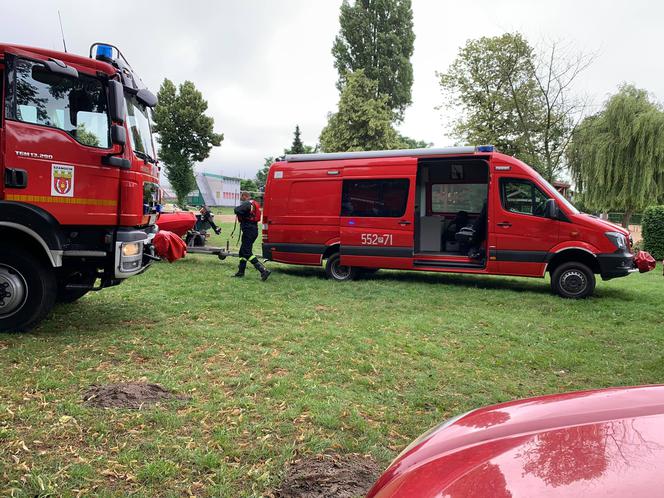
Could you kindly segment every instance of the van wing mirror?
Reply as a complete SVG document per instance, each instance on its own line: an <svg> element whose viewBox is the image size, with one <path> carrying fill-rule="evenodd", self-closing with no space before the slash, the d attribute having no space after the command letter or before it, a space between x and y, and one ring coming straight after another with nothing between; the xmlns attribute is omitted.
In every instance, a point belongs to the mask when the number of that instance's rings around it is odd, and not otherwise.
<svg viewBox="0 0 664 498"><path fill-rule="evenodd" d="M550 219L554 219L554 220L559 218L559 209L554 199L547 199L544 210L544 216Z"/></svg>
<svg viewBox="0 0 664 498"><path fill-rule="evenodd" d="M124 123L124 111L125 105L123 84L116 80L109 80L109 113L112 121L122 124Z"/></svg>
<svg viewBox="0 0 664 498"><path fill-rule="evenodd" d="M157 98L153 93L146 89L139 89L136 95L136 98L147 107L154 108L157 104L158 101Z"/></svg>
<svg viewBox="0 0 664 498"><path fill-rule="evenodd" d="M79 74L77 70L74 68L57 59L52 58L44 62L44 63L50 72L56 74L70 77L74 78L78 78Z"/></svg>

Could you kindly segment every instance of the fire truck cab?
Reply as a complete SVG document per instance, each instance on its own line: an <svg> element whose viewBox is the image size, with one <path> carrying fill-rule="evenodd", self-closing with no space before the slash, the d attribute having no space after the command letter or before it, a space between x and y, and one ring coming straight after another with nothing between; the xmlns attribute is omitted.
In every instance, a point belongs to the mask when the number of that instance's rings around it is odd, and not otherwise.
<svg viewBox="0 0 664 498"><path fill-rule="evenodd" d="M382 268L391 269L543 277L549 271L554 292L567 298L582 298L593 294L596 273L607 279L624 276L636 271L629 234L624 228L580 212L563 196L533 169L517 159L497 152L492 145L430 149L291 155L271 165L266 186L263 225L263 254L265 258L289 264L319 265L325 260L328 277L338 280L350 280L357 274Z"/></svg>
<svg viewBox="0 0 664 498"><path fill-rule="evenodd" d="M150 108L156 105L156 97L147 90L117 48L106 44L93 44L88 57L29 47L0 44L0 232L0 331L28 330L44 318L56 301L72 302L89 291L114 285L144 270L155 257L150 242L158 230L155 222L159 208L158 168L150 126Z"/></svg>

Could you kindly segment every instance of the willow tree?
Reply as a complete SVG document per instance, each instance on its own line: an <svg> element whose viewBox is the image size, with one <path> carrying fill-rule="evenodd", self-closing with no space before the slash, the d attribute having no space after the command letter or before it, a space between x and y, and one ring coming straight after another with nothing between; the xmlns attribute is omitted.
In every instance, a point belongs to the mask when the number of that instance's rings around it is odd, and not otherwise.
<svg viewBox="0 0 664 498"><path fill-rule="evenodd" d="M569 165L584 203L590 208L602 211L614 210L624 212L622 223L626 228L633 213L657 202L664 196L664 113L661 106L651 100L647 92L630 85L623 85L619 92L610 98L602 111L585 119L575 131L568 152Z"/></svg>

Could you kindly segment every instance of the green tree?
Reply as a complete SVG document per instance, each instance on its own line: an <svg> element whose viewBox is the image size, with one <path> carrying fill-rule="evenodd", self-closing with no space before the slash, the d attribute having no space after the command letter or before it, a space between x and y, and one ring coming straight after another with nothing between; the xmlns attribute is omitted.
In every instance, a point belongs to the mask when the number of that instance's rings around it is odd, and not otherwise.
<svg viewBox="0 0 664 498"><path fill-rule="evenodd" d="M160 157L166 166L166 175L177 196L178 205L184 206L186 197L196 186L193 170L194 163L202 161L208 157L212 147L221 145L223 134L214 133L214 118L205 115L208 105L200 92L191 81L186 81L177 88L173 82L165 78L158 93L158 104L154 111L155 130L158 134L158 141L160 145Z"/></svg>
<svg viewBox="0 0 664 498"><path fill-rule="evenodd" d="M664 197L664 112L659 104L653 102L646 91L630 85L623 85L618 92L607 101L603 110L585 119L575 132L567 154L570 168L585 205L601 211L615 210L624 212L622 223L626 228L633 213L657 202Z"/></svg>
<svg viewBox="0 0 664 498"><path fill-rule="evenodd" d="M299 125L296 125L293 142L290 149L288 149L284 152L287 154L300 154L305 153L305 147L301 139L301 134L300 130Z"/></svg>
<svg viewBox="0 0 664 498"><path fill-rule="evenodd" d="M395 149L399 148L401 144L399 137L392 125L394 115L387 102L387 96L381 95L376 96L377 82L366 77L364 70L359 70L347 76L346 83L341 92L337 113L329 115L327 126L321 131L320 142L321 149L325 152Z"/></svg>
<svg viewBox="0 0 664 498"><path fill-rule="evenodd" d="M264 157L264 164L262 168L257 171L256 175L255 182L259 191L264 191L270 166L276 160L274 156Z"/></svg>
<svg viewBox="0 0 664 498"><path fill-rule="evenodd" d="M517 156L534 167L548 180L553 180L565 166L565 151L585 106L585 101L571 93L575 79L592 61L592 57L574 53L555 43L537 52L520 33L506 33L500 36L470 40L460 50L455 60L445 73L439 74L441 87L448 106L460 111L460 118L452 122L452 133L459 141L474 144L495 144L502 152Z"/></svg>
<svg viewBox="0 0 664 498"><path fill-rule="evenodd" d="M430 147L434 144L421 140L415 139L402 135L398 132L398 139L400 143L399 147L403 149L407 149L426 148Z"/></svg>
<svg viewBox="0 0 664 498"><path fill-rule="evenodd" d="M368 78L378 83L373 96L386 95L388 107L395 112L396 119L401 120L405 109L411 102L411 89L413 81L413 72L410 60L413 53L415 36L413 30L412 9L410 0L357 0L351 5L348 0L343 0L340 11L340 31L333 44L332 53L335 60L334 64L339 73L338 90L344 88L349 74L362 69Z"/></svg>
<svg viewBox="0 0 664 498"><path fill-rule="evenodd" d="M259 191L258 185L257 184L255 180L251 179L241 179L240 186L241 191L255 192Z"/></svg>

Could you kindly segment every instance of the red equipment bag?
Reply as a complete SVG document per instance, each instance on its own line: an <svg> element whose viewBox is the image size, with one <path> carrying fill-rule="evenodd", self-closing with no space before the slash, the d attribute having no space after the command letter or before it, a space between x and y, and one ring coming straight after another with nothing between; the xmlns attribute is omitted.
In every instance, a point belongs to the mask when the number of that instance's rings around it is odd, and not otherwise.
<svg viewBox="0 0 664 498"><path fill-rule="evenodd" d="M250 201L252 205L252 210L249 216L248 217L249 221L254 222L260 222L261 220L261 208L257 201L253 200Z"/></svg>
<svg viewBox="0 0 664 498"><path fill-rule="evenodd" d="M656 261L648 252L644 251L639 251L635 257L634 261L640 273L644 273L655 269L656 265Z"/></svg>
<svg viewBox="0 0 664 498"><path fill-rule="evenodd" d="M160 230L155 236L153 240L153 245L157 254L160 258L165 259L170 262L173 262L184 257L186 254L186 244L181 237L172 232L164 230Z"/></svg>

